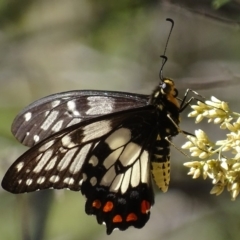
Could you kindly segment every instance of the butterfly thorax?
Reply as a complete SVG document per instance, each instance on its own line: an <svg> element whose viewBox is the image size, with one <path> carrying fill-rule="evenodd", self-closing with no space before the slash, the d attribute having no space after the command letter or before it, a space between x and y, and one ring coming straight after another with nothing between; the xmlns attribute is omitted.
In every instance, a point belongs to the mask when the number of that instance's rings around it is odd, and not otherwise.
<svg viewBox="0 0 240 240"><path fill-rule="evenodd" d="M160 123L159 129L160 133L164 133L165 129L169 129L169 136L173 136L177 135L179 131L178 130L177 125L178 127L180 121L179 118L179 110L180 108L179 103L176 97L177 97L177 93L178 93L176 89L173 81L169 79L164 79L162 83L157 86L155 90L153 92L150 99L149 104L153 105L157 108L157 112L159 120L159 125Z"/></svg>

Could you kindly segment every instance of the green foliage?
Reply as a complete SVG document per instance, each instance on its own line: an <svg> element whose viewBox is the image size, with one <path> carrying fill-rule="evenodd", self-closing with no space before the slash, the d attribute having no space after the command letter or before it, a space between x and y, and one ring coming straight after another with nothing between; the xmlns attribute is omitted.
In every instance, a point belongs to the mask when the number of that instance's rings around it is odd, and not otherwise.
<svg viewBox="0 0 240 240"><path fill-rule="evenodd" d="M230 2L232 0L213 0L212 3L212 5L214 9L218 9Z"/></svg>

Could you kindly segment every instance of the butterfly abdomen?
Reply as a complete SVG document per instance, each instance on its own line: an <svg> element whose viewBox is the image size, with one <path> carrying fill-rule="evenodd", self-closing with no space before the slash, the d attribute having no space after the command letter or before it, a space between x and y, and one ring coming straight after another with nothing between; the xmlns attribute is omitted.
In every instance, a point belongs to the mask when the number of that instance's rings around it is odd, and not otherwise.
<svg viewBox="0 0 240 240"><path fill-rule="evenodd" d="M169 184L170 180L170 145L168 141L164 139L162 139L160 135L158 135L151 159L151 170L153 177L154 180L157 186L165 193L168 189Z"/></svg>

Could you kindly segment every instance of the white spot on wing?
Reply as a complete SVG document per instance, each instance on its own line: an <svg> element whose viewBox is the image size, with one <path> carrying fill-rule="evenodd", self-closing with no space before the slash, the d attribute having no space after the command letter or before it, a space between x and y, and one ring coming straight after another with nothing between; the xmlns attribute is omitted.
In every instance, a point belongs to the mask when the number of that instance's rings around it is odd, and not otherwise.
<svg viewBox="0 0 240 240"><path fill-rule="evenodd" d="M91 165L95 167L96 165L97 167L98 162L98 158L94 155L92 156L91 157L89 161L89 164L93 164Z"/></svg>
<svg viewBox="0 0 240 240"><path fill-rule="evenodd" d="M139 159L133 166L132 170L131 179L131 186L134 187L138 186L140 181L140 168ZM148 169L143 169L141 170L145 171Z"/></svg>
<svg viewBox="0 0 240 240"><path fill-rule="evenodd" d="M115 177L116 177L116 174L114 166L112 166L105 174L102 179L100 185L109 186L110 186L110 185Z"/></svg>
<svg viewBox="0 0 240 240"><path fill-rule="evenodd" d="M33 180L31 179L27 179L26 181L26 185L29 186L32 184Z"/></svg>
<svg viewBox="0 0 240 240"><path fill-rule="evenodd" d="M56 119L59 113L58 111L52 111L47 117L41 126L41 129L45 130L49 130L48 129L51 125Z"/></svg>
<svg viewBox="0 0 240 240"><path fill-rule="evenodd" d="M116 149L126 144L130 141L131 137L131 131L129 129L125 128L120 128L111 134L105 141L109 146L112 149Z"/></svg>
<svg viewBox="0 0 240 240"><path fill-rule="evenodd" d="M46 177L42 176L40 176L37 180L37 184L41 184L45 182L44 181L46 180Z"/></svg>
<svg viewBox="0 0 240 240"><path fill-rule="evenodd" d="M62 144L64 147L71 148L77 145L73 142L72 141L71 137L68 135L67 135L63 137L61 141L62 141Z"/></svg>
<svg viewBox="0 0 240 240"><path fill-rule="evenodd" d="M54 175L50 177L49 181L53 183L55 183L59 181L60 179L61 178L57 175Z"/></svg>
<svg viewBox="0 0 240 240"><path fill-rule="evenodd" d="M69 150L68 149L61 147L59 148L59 152L64 153L65 153Z"/></svg>
<svg viewBox="0 0 240 240"><path fill-rule="evenodd" d="M91 185L94 186L95 186L97 182L97 178L96 177L92 177L90 180Z"/></svg>
<svg viewBox="0 0 240 240"><path fill-rule="evenodd" d="M38 142L40 138L38 135L34 135L33 140L36 142Z"/></svg>
<svg viewBox="0 0 240 240"><path fill-rule="evenodd" d="M38 173L39 173L51 157L53 153L53 151L51 150L49 150L47 151L43 154L41 159L39 161L36 166L33 170L33 172Z"/></svg>
<svg viewBox="0 0 240 240"><path fill-rule="evenodd" d="M148 152L144 150L142 154L141 155L140 159L141 171L141 182L146 183L148 183L149 179L149 165Z"/></svg>
<svg viewBox="0 0 240 240"><path fill-rule="evenodd" d="M38 162L41 158L43 154L42 152L41 154L39 154L36 158L36 162Z"/></svg>
<svg viewBox="0 0 240 240"><path fill-rule="evenodd" d="M52 140L42 145L39 149L40 153L41 152L45 151L49 148L54 144L54 140Z"/></svg>
<svg viewBox="0 0 240 240"><path fill-rule="evenodd" d="M83 182L83 180L82 178L79 182L80 187L81 186Z"/></svg>
<svg viewBox="0 0 240 240"><path fill-rule="evenodd" d="M17 164L16 167L16 168L18 172L23 168L24 164L24 162L21 162Z"/></svg>
<svg viewBox="0 0 240 240"><path fill-rule="evenodd" d="M58 106L61 102L60 100L56 100L52 102L51 105L53 108Z"/></svg>
<svg viewBox="0 0 240 240"><path fill-rule="evenodd" d="M55 125L52 127L52 131L56 132L60 131L60 130L62 127L62 125L64 121L62 120L58 120L60 121L57 121Z"/></svg>
<svg viewBox="0 0 240 240"><path fill-rule="evenodd" d="M122 174L118 174L111 185L110 190L112 192L118 192L119 189L121 185L122 180L124 175Z"/></svg>
<svg viewBox="0 0 240 240"><path fill-rule="evenodd" d="M81 169L87 154L91 146L91 144L87 144L89 145L85 145L74 158L73 162L72 162L70 167L69 170L70 173L75 174L79 173L80 169Z"/></svg>
<svg viewBox="0 0 240 240"><path fill-rule="evenodd" d="M26 112L28 113L24 114L25 121L29 121L32 117L32 113L30 112Z"/></svg>
<svg viewBox="0 0 240 240"><path fill-rule="evenodd" d="M67 105L69 112L70 112L75 116L80 116L79 110L78 112L76 109L76 103L73 101L69 101L68 100Z"/></svg>
<svg viewBox="0 0 240 240"><path fill-rule="evenodd" d="M107 170L108 169L118 160L118 159L123 149L123 147L120 148L114 151L110 154L108 156L104 161L103 164Z"/></svg>
<svg viewBox="0 0 240 240"><path fill-rule="evenodd" d="M72 111L73 109L74 111L76 107L76 103L73 101L68 101L67 104L68 109Z"/></svg>
<svg viewBox="0 0 240 240"><path fill-rule="evenodd" d="M74 125L80 122L81 122L81 118L73 118L67 125L67 127L70 126Z"/></svg>
<svg viewBox="0 0 240 240"><path fill-rule="evenodd" d="M83 173L82 176L82 180L85 181L87 180L87 176L86 173Z"/></svg>
<svg viewBox="0 0 240 240"><path fill-rule="evenodd" d="M66 178L65 178L63 182L67 184L72 185L74 182L75 181L74 178L70 178L68 177Z"/></svg>
<svg viewBox="0 0 240 240"><path fill-rule="evenodd" d="M87 98L89 107L89 110L87 111L86 112L87 115L101 115L109 113L111 113L113 109L114 105L114 99L111 100L113 101L108 101L110 100L106 97L100 96L91 96Z"/></svg>
<svg viewBox="0 0 240 240"><path fill-rule="evenodd" d="M130 179L131 173L131 168L129 168L126 172L123 179L121 187L121 193L124 194L127 190L129 186Z"/></svg>
<svg viewBox="0 0 240 240"><path fill-rule="evenodd" d="M57 167L58 170L61 171L62 171L67 168L72 160L73 157L77 150L77 148L75 148L70 150L64 155L64 156L59 163Z"/></svg>
<svg viewBox="0 0 240 240"><path fill-rule="evenodd" d="M136 161L140 154L141 148L140 146L132 142L130 142L125 148L122 153L119 159L121 162L123 166L127 166L131 165L134 161Z"/></svg>
<svg viewBox="0 0 240 240"><path fill-rule="evenodd" d="M48 164L46 165L45 170L48 171L54 168L55 165L57 160L57 156L54 157L54 158L50 160Z"/></svg>
<svg viewBox="0 0 240 240"><path fill-rule="evenodd" d="M93 139L96 138L100 137L106 134L111 130L110 123L110 122L106 120L101 120L103 121L98 121L87 125L83 127L83 131L84 136L82 140L82 142L88 141Z"/></svg>

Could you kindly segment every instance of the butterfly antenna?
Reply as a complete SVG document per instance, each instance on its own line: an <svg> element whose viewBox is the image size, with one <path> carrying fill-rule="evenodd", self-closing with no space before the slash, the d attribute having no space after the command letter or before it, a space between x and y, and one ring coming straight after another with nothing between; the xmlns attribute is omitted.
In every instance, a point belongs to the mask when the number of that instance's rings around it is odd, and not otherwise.
<svg viewBox="0 0 240 240"><path fill-rule="evenodd" d="M169 40L174 26L174 22L171 18L167 18L166 21L169 21L171 24L170 32L169 33L166 43L163 55L159 56L162 58L162 65L159 73L159 77L162 82L163 80L163 68L165 64L167 61L166 52Z"/></svg>

